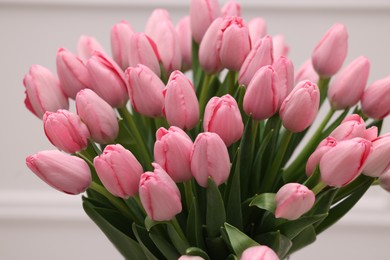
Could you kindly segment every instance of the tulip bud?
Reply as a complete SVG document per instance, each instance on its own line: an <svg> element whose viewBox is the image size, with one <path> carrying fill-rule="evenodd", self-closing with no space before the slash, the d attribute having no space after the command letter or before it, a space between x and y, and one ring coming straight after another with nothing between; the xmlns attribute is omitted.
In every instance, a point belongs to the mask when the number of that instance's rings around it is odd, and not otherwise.
<svg viewBox="0 0 390 260"><path fill-rule="evenodd" d="M218 134L227 146L229 146L240 139L243 133L244 127L243 121L241 115L238 105L235 99L228 94L221 97L214 97L210 99L206 106L204 115L203 124L204 131L209 132L213 132Z"/></svg>
<svg viewBox="0 0 390 260"><path fill-rule="evenodd" d="M279 260L278 256L272 249L267 246L263 245L258 245L260 246L256 246L250 247L244 250L241 256L240 260Z"/></svg>
<svg viewBox="0 0 390 260"><path fill-rule="evenodd" d="M334 24L325 34L315 48L312 54L312 60L313 66L316 71L320 76L325 77L330 77L337 73L337 72L341 67L344 61L347 54L348 44L348 33L345 26L342 24Z"/></svg>
<svg viewBox="0 0 390 260"><path fill-rule="evenodd" d="M178 260L203 260L205 259L199 256L183 255L179 257Z"/></svg>
<svg viewBox="0 0 390 260"><path fill-rule="evenodd" d="M309 59L299 68L295 76L295 84L299 83L299 82L307 80L313 82L318 82L319 78L318 74L317 74L312 65L312 63L311 59Z"/></svg>
<svg viewBox="0 0 390 260"><path fill-rule="evenodd" d="M43 116L44 130L47 137L51 143L59 149L64 151L68 153L75 153L85 149L88 145L88 139L90 135L89 131L86 125L83 123L78 115L70 112L67 110L60 109L56 113L47 111Z"/></svg>
<svg viewBox="0 0 390 260"><path fill-rule="evenodd" d="M200 43L205 33L210 25L220 14L220 10L218 0L191 0L190 9L190 18L192 37L196 43Z"/></svg>
<svg viewBox="0 0 390 260"><path fill-rule="evenodd" d="M178 71L171 72L171 74L166 87L163 91L164 99L164 114L170 126L176 126L186 130L192 129L197 123L199 119L199 105L195 91L192 83L182 72Z"/></svg>
<svg viewBox="0 0 390 260"><path fill-rule="evenodd" d="M330 135L332 137L339 141L350 139L357 137L364 137L365 131L366 131L365 127L365 123L363 119L358 115L357 114L353 114L348 116L343 120L339 126L334 129Z"/></svg>
<svg viewBox="0 0 390 260"><path fill-rule="evenodd" d="M241 5L234 0L231 0L227 2L221 9L222 16L236 16L240 17L241 15Z"/></svg>
<svg viewBox="0 0 390 260"><path fill-rule="evenodd" d="M289 47L287 45L285 41L285 37L283 35L279 34L274 36L273 37L273 56L275 60L281 56L287 56L289 51Z"/></svg>
<svg viewBox="0 0 390 260"><path fill-rule="evenodd" d="M163 92L164 84L158 76L151 70L147 67L141 64L136 67L129 67L125 72L126 78L128 85L128 91L132 105L135 111L136 111L143 115L150 117L157 117L162 115L164 101Z"/></svg>
<svg viewBox="0 0 390 260"><path fill-rule="evenodd" d="M66 95L73 99L75 99L77 92L85 88L89 88L91 86L90 77L88 72L83 62L83 61L66 49L60 48L57 53L56 60L57 74L62 85L64 91Z"/></svg>
<svg viewBox="0 0 390 260"><path fill-rule="evenodd" d="M93 56L95 52L97 52L105 54L105 50L104 49L98 41L94 38L89 36L83 35L82 36L81 35L77 44L77 54L80 59L85 63L87 60Z"/></svg>
<svg viewBox="0 0 390 260"><path fill-rule="evenodd" d="M282 103L287 96L292 90L294 87L294 67L292 61L287 58L283 56L281 56L274 62L273 67L277 75L278 81L277 85L279 86L279 102L278 107L280 107Z"/></svg>
<svg viewBox="0 0 390 260"><path fill-rule="evenodd" d="M272 39L270 36L266 36L255 43L252 49L247 56L239 72L238 83L247 87L254 76L258 70L264 66L268 65L272 65L273 61L273 46Z"/></svg>
<svg viewBox="0 0 390 260"><path fill-rule="evenodd" d="M111 30L111 48L114 61L124 70L129 66L129 54L134 50L130 46L130 38L134 32L130 24L126 21L122 21L119 23L114 25Z"/></svg>
<svg viewBox="0 0 390 260"><path fill-rule="evenodd" d="M378 178L379 182L379 185L385 190L389 192L390 192L390 170L384 173Z"/></svg>
<svg viewBox="0 0 390 260"><path fill-rule="evenodd" d="M91 57L86 64L86 66L91 77L91 89L101 97L108 103L113 107L122 107L127 103L128 97L126 85L123 72L119 66L112 60L107 56L101 53L95 52L94 56Z"/></svg>
<svg viewBox="0 0 390 260"><path fill-rule="evenodd" d="M389 77L373 82L365 91L361 99L362 109L363 113L370 117L375 119L380 120L386 117L390 112L390 77Z"/></svg>
<svg viewBox="0 0 390 260"><path fill-rule="evenodd" d="M282 104L279 113L281 119L284 127L289 130L293 132L300 132L306 129L314 120L317 114L319 106L320 93L317 85L309 81L303 81L297 84L297 85L285 99Z"/></svg>
<svg viewBox="0 0 390 260"><path fill-rule="evenodd" d="M378 128L375 126L373 126L365 130L362 137L367 140L371 141L375 140L378 136Z"/></svg>
<svg viewBox="0 0 390 260"><path fill-rule="evenodd" d="M331 149L336 146L337 142L335 138L331 137L327 137L322 141L319 144L316 149L310 156L308 159L306 166L306 174L308 177L312 175L313 174L321 159L324 154Z"/></svg>
<svg viewBox="0 0 390 260"><path fill-rule="evenodd" d="M179 128L174 126L171 126L168 131L164 128L159 128L156 133L156 141L154 145L154 158L157 163L166 171L175 182L182 182L190 180L192 178L190 164L190 157L191 151L193 147L193 142L185 132Z"/></svg>
<svg viewBox="0 0 390 260"><path fill-rule="evenodd" d="M252 49L258 41L262 38L266 36L267 32L267 26L266 22L263 18L259 17L256 17L251 20L248 23L249 34L251 39L251 43Z"/></svg>
<svg viewBox="0 0 390 260"><path fill-rule="evenodd" d="M113 141L117 136L119 132L119 127L116 116L115 112L111 106L94 92L89 89L84 89L79 92L76 97L76 105L77 113L85 124L86 124L90 132L92 139L97 142L103 144L109 143Z"/></svg>
<svg viewBox="0 0 390 260"><path fill-rule="evenodd" d="M301 184L297 183L287 183L277 191L275 198L276 203L275 218L282 218L290 220L296 220L311 209L314 204L315 200L315 196L313 192L305 186Z"/></svg>
<svg viewBox="0 0 390 260"><path fill-rule="evenodd" d="M143 172L142 166L141 165L131 152L119 144L105 146L102 154L94 158L93 163L99 178L107 190L115 196L126 199L131 196L135 196L138 192L140 177Z"/></svg>
<svg viewBox="0 0 390 260"><path fill-rule="evenodd" d="M276 73L272 66L265 66L259 69L250 82L245 93L243 101L243 108L246 114L252 115L253 119L259 120L263 120L270 117L276 113L278 107L279 97L279 91L277 74Z"/></svg>
<svg viewBox="0 0 390 260"><path fill-rule="evenodd" d="M361 173L370 154L372 149L372 145L370 141L362 138L354 138L339 142L338 142L336 146L331 149L323 155L320 161L320 166L321 178L323 182L330 186L337 187L343 187L352 181Z"/></svg>
<svg viewBox="0 0 390 260"><path fill-rule="evenodd" d="M328 92L327 96L333 109L337 110L352 107L358 103L364 92L368 78L369 74L370 65L369 61L366 57L360 56L352 62L346 67L336 76L335 80L330 83Z"/></svg>
<svg viewBox="0 0 390 260"><path fill-rule="evenodd" d="M363 170L363 174L369 176L374 177L378 177L390 169L390 156L389 158L390 150L390 133L381 136L376 139L372 142L373 149L372 152L368 158L365 166Z"/></svg>
<svg viewBox="0 0 390 260"><path fill-rule="evenodd" d="M208 182L208 178L211 177L216 184L219 185L223 183L228 179L230 171L230 161L228 151L226 146L223 141L218 134L209 132L203 132L198 135L194 143L193 149L191 153L191 171L194 177L199 185L206 188Z"/></svg>
<svg viewBox="0 0 390 260"><path fill-rule="evenodd" d="M180 47L182 62L181 61L182 66L182 70L185 71L190 69L192 65L192 44L191 29L190 18L191 17L188 16L184 17L177 23L176 30L178 36Z"/></svg>
<svg viewBox="0 0 390 260"><path fill-rule="evenodd" d="M175 215L181 212L182 208L180 192L178 188L175 183L163 169L157 163L153 163L154 168L154 172L146 172L143 174L141 176L139 187L139 194L141 202L147 214L152 220L159 221L168 221L175 217Z"/></svg>
<svg viewBox="0 0 390 260"><path fill-rule="evenodd" d="M67 96L64 93L61 87L59 80L46 68L39 65L32 65L30 68L29 73L24 76L23 83L26 89L25 94L26 92L25 104L27 108L35 115L41 119L46 111L50 111L54 112L60 109L69 109L69 104Z"/></svg>
<svg viewBox="0 0 390 260"><path fill-rule="evenodd" d="M50 151L41 151L34 155L28 156L26 159L26 164L30 170L34 172L37 176L49 185L54 188L65 193L75 195L83 192L88 188L91 183L91 178L90 169L87 163L83 160L77 157L66 154L56 150Z"/></svg>

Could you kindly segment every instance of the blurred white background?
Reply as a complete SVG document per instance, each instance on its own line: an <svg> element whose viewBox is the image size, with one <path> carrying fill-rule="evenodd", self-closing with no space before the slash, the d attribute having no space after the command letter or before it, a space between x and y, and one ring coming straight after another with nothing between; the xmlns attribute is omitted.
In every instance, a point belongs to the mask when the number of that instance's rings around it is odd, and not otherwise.
<svg viewBox="0 0 390 260"><path fill-rule="evenodd" d="M0 0L0 58L1 100L0 104L2 147L0 151L1 166L0 191L0 259L122 259L101 232L88 218L82 210L80 197L61 194L53 190L32 174L24 164L25 156L46 149L52 149L43 132L41 121L26 110L23 103L24 95L22 79L31 64L38 63L55 71L55 55L58 48L65 47L74 52L79 35L86 34L96 37L109 52L109 35L111 26L123 19L128 20L137 31L142 31L146 20L153 9L159 7L168 9L174 22L187 13L190 1L176 0L157 1L153 0ZM290 56L297 68L308 58L317 42L328 28L337 21L346 24L349 32L349 53L345 64L360 55L366 55L371 61L371 72L369 82L390 75L390 36L388 32L390 25L390 1L384 0L237 0L242 6L243 17L248 20L259 15L267 20L269 35L283 33L290 48ZM329 230L320 235L317 242L293 256L292 259L388 259L388 245L390 241L390 194L374 188L345 219ZM385 130L390 131L389 123L386 121ZM220 0L221 5L227 1Z"/></svg>

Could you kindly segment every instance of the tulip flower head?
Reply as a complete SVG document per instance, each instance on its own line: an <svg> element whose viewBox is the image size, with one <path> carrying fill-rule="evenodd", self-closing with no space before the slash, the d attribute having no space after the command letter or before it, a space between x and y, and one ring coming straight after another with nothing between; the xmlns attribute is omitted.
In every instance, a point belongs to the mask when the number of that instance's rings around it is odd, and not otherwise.
<svg viewBox="0 0 390 260"><path fill-rule="evenodd" d="M316 72L313 67L311 59L309 59L301 65L301 66L297 71L295 77L295 84L299 83L301 81L310 80L308 81L314 82L318 82L319 78L318 74Z"/></svg>
<svg viewBox="0 0 390 260"><path fill-rule="evenodd" d="M131 53L130 42L131 35L134 34L134 31L130 24L126 21L122 20L121 22L114 25L111 29L111 48L114 61L124 70L129 66L129 54Z"/></svg>
<svg viewBox="0 0 390 260"><path fill-rule="evenodd" d="M79 39L77 45L77 56L85 63L93 56L95 52L99 52L100 53L105 54L105 51L101 44L93 37L85 35L81 35Z"/></svg>
<svg viewBox="0 0 390 260"><path fill-rule="evenodd" d="M177 23L176 27L176 31L178 36L180 47L182 61L181 62L182 66L182 70L185 71L190 69L192 65L192 46L191 27L190 18L189 16L185 16Z"/></svg>
<svg viewBox="0 0 390 260"><path fill-rule="evenodd" d="M374 82L366 89L362 97L361 101L362 109L363 113L372 118L379 120L384 118L390 114L390 76L385 78L381 79Z"/></svg>
<svg viewBox="0 0 390 260"><path fill-rule="evenodd" d="M363 174L369 176L374 177L378 177L389 170L390 170L390 133L386 133L388 134L383 135L372 141L372 145L373 149L372 152L368 158L365 166L363 170Z"/></svg>
<svg viewBox="0 0 390 260"><path fill-rule="evenodd" d="M278 82L277 84L279 87L279 103L278 107L280 107L282 103L287 96L292 90L294 87L294 67L292 61L287 58L283 56L281 56L274 62L273 67L277 75Z"/></svg>
<svg viewBox="0 0 390 260"><path fill-rule="evenodd" d="M223 6L222 6L221 10L222 16L236 16L240 17L241 15L241 5L234 0L230 0Z"/></svg>
<svg viewBox="0 0 390 260"><path fill-rule="evenodd" d="M272 249L267 246L263 245L258 245L260 246L256 246L250 247L244 250L241 256L240 260L279 260L278 256Z"/></svg>
<svg viewBox="0 0 390 260"><path fill-rule="evenodd" d="M331 137L327 137L322 141L320 143L317 147L315 151L312 153L308 159L306 166L306 174L307 176L311 176L313 174L321 159L324 154L331 149L336 146L337 142L335 138Z"/></svg>
<svg viewBox="0 0 390 260"><path fill-rule="evenodd" d="M256 17L251 20L248 23L249 34L251 39L251 43L252 49L258 41L262 38L266 36L267 32L267 24L265 20L263 18L259 17Z"/></svg>
<svg viewBox="0 0 390 260"><path fill-rule="evenodd" d="M332 137L339 141L350 139L357 137L364 137L366 131L365 127L365 123L363 119L358 115L357 114L353 114L348 116L342 121L340 125L333 130L330 135Z"/></svg>
<svg viewBox="0 0 390 260"><path fill-rule="evenodd" d="M210 25L216 18L220 16L220 9L219 5L218 0L191 0L190 9L190 19L192 38L196 43L200 43L202 40L205 33Z"/></svg>

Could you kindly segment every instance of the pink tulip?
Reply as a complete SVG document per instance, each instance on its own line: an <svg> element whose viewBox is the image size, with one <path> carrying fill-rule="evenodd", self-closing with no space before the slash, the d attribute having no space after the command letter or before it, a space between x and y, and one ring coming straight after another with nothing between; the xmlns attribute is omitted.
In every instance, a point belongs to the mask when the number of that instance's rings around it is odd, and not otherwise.
<svg viewBox="0 0 390 260"><path fill-rule="evenodd" d="M376 81L371 84L365 91L363 95L361 100L362 108L363 113L372 118L380 120L384 118L390 114L390 76Z"/></svg>
<svg viewBox="0 0 390 260"><path fill-rule="evenodd" d="M312 54L312 62L314 68L320 76L325 77L330 77L337 73L337 72L341 67L344 61L347 54L348 44L348 33L345 26L342 24L334 24L325 34L315 48Z"/></svg>
<svg viewBox="0 0 390 260"><path fill-rule="evenodd" d="M245 93L243 101L243 108L246 114L252 115L253 119L259 120L263 120L270 117L276 113L278 107L279 99L279 90L277 74L276 73L272 66L265 66L259 69L250 82Z"/></svg>
<svg viewBox="0 0 390 260"><path fill-rule="evenodd" d="M50 111L54 112L60 109L68 109L69 107L68 97L64 93L61 87L59 80L46 68L39 65L32 65L30 68L29 73L24 76L23 83L25 87L25 91L26 95L25 102L26 107L35 115L41 119L46 111Z"/></svg>
<svg viewBox="0 0 390 260"><path fill-rule="evenodd" d="M198 123L199 117L199 103L192 83L182 72L178 71L171 72L171 74L165 89L163 90L164 100L164 115L168 122L172 126L176 126L186 130L192 129Z"/></svg>
<svg viewBox="0 0 390 260"><path fill-rule="evenodd" d="M279 34L274 36L273 37L273 56L275 60L281 56L287 56L289 52L289 48L286 43L285 41L285 37L283 35Z"/></svg>
<svg viewBox="0 0 390 260"><path fill-rule="evenodd" d="M228 179L230 171L230 161L228 151L226 146L223 141L218 134L209 132L203 132L196 137L191 155L191 171L198 184L203 187L207 187L208 179L210 176L216 184L219 185L223 183Z"/></svg>
<svg viewBox="0 0 390 260"><path fill-rule="evenodd" d="M146 172L143 174L141 176L139 187L139 194L141 202L147 214L152 220L159 221L168 221L174 218L177 214L181 212L182 208L180 192L178 188L175 183L163 169L161 166L156 163L153 163L154 168L154 172Z"/></svg>
<svg viewBox="0 0 390 260"><path fill-rule="evenodd" d="M169 14L167 10L161 9L155 9L149 18L146 25L145 29L145 33L155 42L161 59L162 65L167 75L169 75L173 70L177 70L181 68L181 53L179 39L176 31Z"/></svg>
<svg viewBox="0 0 390 260"><path fill-rule="evenodd" d="M267 246L263 245L258 245L260 246L256 246L250 247L244 250L241 256L240 260L279 260L278 256L272 249Z"/></svg>
<svg viewBox="0 0 390 260"><path fill-rule="evenodd" d="M134 50L130 46L130 38L134 32L131 26L128 22L123 20L119 23L114 25L111 29L111 48L114 61L124 70L129 66L129 54Z"/></svg>
<svg viewBox="0 0 390 260"><path fill-rule="evenodd" d="M268 65L272 65L273 61L273 47L272 38L269 36L265 36L264 38L256 42L252 49L247 56L239 72L238 83L247 87L254 76L259 69L264 66Z"/></svg>
<svg viewBox="0 0 390 260"><path fill-rule="evenodd" d="M390 133L381 136L376 139L372 142L373 148L372 152L368 158L365 166L363 170L363 174L369 176L374 177L378 177L389 170L390 170Z"/></svg>
<svg viewBox="0 0 390 260"><path fill-rule="evenodd" d="M191 29L190 18L189 16L185 16L177 23L176 27L176 31L178 36L180 47L182 62L181 61L182 66L182 70L185 71L190 69L192 65L192 42Z"/></svg>
<svg viewBox="0 0 390 260"><path fill-rule="evenodd" d="M164 128L159 128L156 133L156 141L154 145L154 158L157 163L166 171L175 182L182 182L190 180L192 178L190 164L190 157L191 151L193 147L193 142L185 132L179 128L172 125L168 130Z"/></svg>
<svg viewBox="0 0 390 260"><path fill-rule="evenodd" d="M276 203L275 218L282 218L290 220L296 220L311 209L314 204L315 200L315 196L313 192L305 186L301 184L297 183L287 183L277 191L275 198Z"/></svg>
<svg viewBox="0 0 390 260"><path fill-rule="evenodd" d="M93 163L99 178L107 190L115 196L126 199L131 196L135 196L138 192L140 177L143 172L142 166L141 165L131 152L119 144L105 146L102 154L94 158Z"/></svg>
<svg viewBox="0 0 390 260"><path fill-rule="evenodd" d="M128 85L128 91L133 108L138 112L143 115L150 117L157 117L162 115L163 108L164 102L163 92L164 84L158 76L151 70L147 67L141 64L136 67L130 67L125 71L126 78Z"/></svg>
<svg viewBox="0 0 390 260"><path fill-rule="evenodd" d="M313 174L321 159L324 154L331 149L336 146L337 142L335 138L331 137L328 137L321 141L314 152L312 153L308 159L306 166L306 174L307 176L311 176Z"/></svg>
<svg viewBox="0 0 390 260"><path fill-rule="evenodd" d="M378 128L375 126L373 126L365 130L362 137L367 140L371 141L375 140L378 136Z"/></svg>
<svg viewBox="0 0 390 260"><path fill-rule="evenodd" d="M372 145L370 141L362 138L355 138L342 141L337 143L337 145L324 154L321 159L319 165L321 174L321 178L323 182L330 186L337 187L343 187L352 181L361 173L372 150Z"/></svg>
<svg viewBox="0 0 390 260"><path fill-rule="evenodd" d="M251 20L248 23L249 34L251 39L251 43L252 49L258 41L262 38L266 36L267 32L267 26L266 22L263 18L259 17L256 17Z"/></svg>
<svg viewBox="0 0 390 260"><path fill-rule="evenodd" d="M85 88L89 88L91 86L90 77L88 72L83 62L83 61L66 49L60 48L57 53L56 60L57 74L62 85L64 91L66 95L73 99L75 99L77 92Z"/></svg>
<svg viewBox="0 0 390 260"><path fill-rule="evenodd" d="M310 80L308 81L314 82L318 82L319 78L318 74L317 74L312 65L312 63L311 59L309 59L299 68L295 76L295 84L299 83L301 81Z"/></svg>
<svg viewBox="0 0 390 260"><path fill-rule="evenodd" d="M200 43L205 33L210 25L220 14L220 10L218 0L191 0L190 9L190 18L192 37L196 43Z"/></svg>
<svg viewBox="0 0 390 260"><path fill-rule="evenodd" d="M199 256L183 255L179 257L178 260L203 260L205 259Z"/></svg>
<svg viewBox="0 0 390 260"><path fill-rule="evenodd" d="M230 0L221 8L221 12L222 16L236 16L240 17L241 15L241 5L234 0Z"/></svg>
<svg viewBox="0 0 390 260"><path fill-rule="evenodd" d="M346 67L336 76L335 80L330 83L329 88L327 95L331 105L334 110L344 109L355 106L358 103L362 96L368 79L370 67L370 62L366 57L360 56L352 62Z"/></svg>
<svg viewBox="0 0 390 260"><path fill-rule="evenodd" d="M68 153L75 153L85 149L88 145L88 138L90 137L90 133L87 127L81 120L79 116L67 110L60 109L56 112L51 112L47 111L43 116L44 130L47 137L51 143L59 149L64 151Z"/></svg>
<svg viewBox="0 0 390 260"><path fill-rule="evenodd" d="M278 81L277 85L279 86L279 102L278 107L280 107L282 103L287 96L292 90L294 87L294 66L291 60L283 56L281 56L273 63L273 67L278 77Z"/></svg>
<svg viewBox="0 0 390 260"><path fill-rule="evenodd" d="M82 37L81 35L77 44L77 54L80 59L84 62L85 62L93 56L95 52L97 52L105 54L105 50L104 49L98 41L93 37L82 35Z"/></svg>
<svg viewBox="0 0 390 260"><path fill-rule="evenodd" d="M84 89L79 92L76 97L76 105L77 113L85 124L86 124L90 132L92 139L97 142L103 144L109 143L113 141L117 136L119 132L119 127L116 116L115 112L111 106L94 92L89 89Z"/></svg>
<svg viewBox="0 0 390 260"><path fill-rule="evenodd" d="M241 115L238 105L235 99L228 94L221 97L214 97L210 99L206 106L204 115L203 124L204 131L209 132L213 132L218 134L227 146L229 146L240 139L243 133L244 127L243 121Z"/></svg>
<svg viewBox="0 0 390 260"><path fill-rule="evenodd" d="M379 182L380 187L387 191L390 192L390 170L384 173L378 178Z"/></svg>
<svg viewBox="0 0 390 260"><path fill-rule="evenodd" d="M34 172L37 176L49 185L54 188L65 193L75 195L83 192L88 188L91 183L91 178L90 169L87 163L83 160L77 157L66 154L56 150L50 151L42 151L30 156L26 157L26 164L30 170Z"/></svg>
<svg viewBox="0 0 390 260"><path fill-rule="evenodd" d="M160 59L156 44L151 38L144 33L134 33L130 38L130 45L129 60L129 64L132 68L138 65L138 64L142 64L148 67L159 77L161 72L160 69L160 65L159 61Z"/></svg>
<svg viewBox="0 0 390 260"><path fill-rule="evenodd" d="M366 131L365 127L365 123L363 119L358 115L357 114L353 114L348 116L343 120L339 126L334 129L330 135L332 137L339 141L350 139L357 137L364 137L365 131Z"/></svg>
<svg viewBox="0 0 390 260"><path fill-rule="evenodd" d="M320 95L317 85L309 81L303 81L297 84L297 85L285 99L282 104L280 108L279 113L281 119L284 127L289 130L293 132L300 132L307 128L314 120L318 112Z"/></svg>

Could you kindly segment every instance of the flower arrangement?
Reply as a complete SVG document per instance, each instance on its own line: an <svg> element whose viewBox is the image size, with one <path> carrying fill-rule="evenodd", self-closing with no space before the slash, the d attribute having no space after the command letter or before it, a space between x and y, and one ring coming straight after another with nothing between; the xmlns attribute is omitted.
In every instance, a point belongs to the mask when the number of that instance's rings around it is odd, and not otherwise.
<svg viewBox="0 0 390 260"><path fill-rule="evenodd" d="M294 64L287 57L288 49L282 36L268 36L264 19L256 18L246 23L241 16L240 5L232 0L220 8L217 0L192 0L189 15L174 26L167 10L156 9L148 19L144 33L135 32L127 21L122 21L111 28L111 57L93 37L81 36L75 54L64 48L59 49L56 56L57 76L41 65L32 65L23 82L26 89L25 106L42 121L46 137L59 150L41 151L26 158L26 164L38 177L57 190L70 194L83 194L83 208L126 259L282 259L315 241L316 236L342 218L360 199L372 185L380 185L390 192L390 134L380 133L383 120L390 112L390 78L379 79L366 88L370 66L369 60L361 55L340 71L348 52L348 34L345 25L335 24L328 30L315 48L310 59L294 74ZM318 116L318 110L325 101L330 103L329 111L310 134L308 130ZM76 112L69 111L69 99L75 100ZM302 149L296 149L305 136L309 139Z"/></svg>

